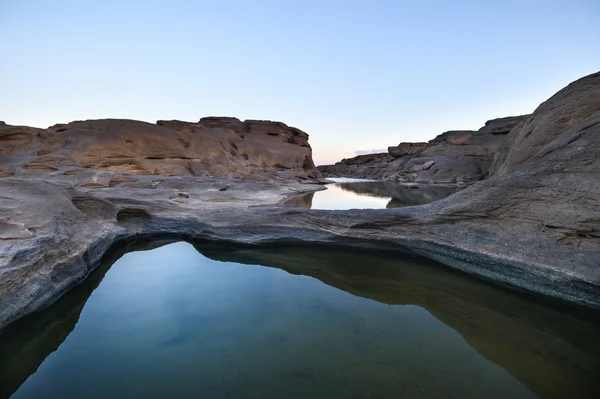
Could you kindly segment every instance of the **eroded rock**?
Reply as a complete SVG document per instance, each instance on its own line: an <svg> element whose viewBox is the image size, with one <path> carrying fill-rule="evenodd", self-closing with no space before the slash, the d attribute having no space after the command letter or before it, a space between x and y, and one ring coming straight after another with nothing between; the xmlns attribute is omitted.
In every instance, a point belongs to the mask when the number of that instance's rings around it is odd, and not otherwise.
<svg viewBox="0 0 600 399"><path fill-rule="evenodd" d="M525 119L528 115L490 120L479 131L448 131L443 133L426 143L401 143L397 146L388 148L390 155L395 159L379 159L377 154L361 155L366 159L370 159L370 163L350 162L344 160L334 166L330 165L319 166L319 170L329 177L349 177L390 180L397 180L401 182L430 183L436 184L441 183L472 183L487 177L494 155L499 152L509 131ZM432 159L437 167L430 173L427 171L431 168L420 166Z"/></svg>
<svg viewBox="0 0 600 399"><path fill-rule="evenodd" d="M172 176L179 175L206 176L220 176L261 180L276 178L310 179L320 176L312 160L312 151L308 142L308 134L280 122L262 121L248 121L242 122L235 118L212 118L202 118L198 123L175 121L158 121L156 125L139 121L112 119L79 121L55 125L46 130L23 127L3 126L0 130L0 156L12 156L11 163L32 172L43 173L62 171L67 173L74 167L97 170L105 170L140 175L148 174Z"/></svg>
<svg viewBox="0 0 600 399"><path fill-rule="evenodd" d="M494 147L487 138L503 134L472 133L468 141L459 145L447 144L448 133L417 155L391 161L398 168L421 169L410 174L414 180L443 174L459 162L471 162L462 173L472 181L489 169L490 177L450 196L426 205L392 209L339 211L311 210L278 205L290 197L319 188L288 180L264 182L212 177L135 175L136 182L125 182L100 188L76 186L83 181L111 181L130 174L119 171L87 169L77 175L63 172L80 169L61 164L77 157L67 136L67 146L53 155L58 172L37 172L18 170L15 176L0 179L0 219L9 235L30 231L34 236L0 239L0 326L47 305L87 276L113 242L156 235L233 242L247 245L293 243L326 244L419 254L470 274L509 287L600 309L600 140L600 72L581 79L564 88L511 130L492 166L490 156L481 155L482 149ZM276 124L262 134L241 124L241 130L222 127L232 137L259 135L263 140L305 148L288 142L295 134ZM146 152L135 148L149 144L141 142L121 150L109 144L104 149L112 154L129 154L127 160L138 160L138 167L148 167L139 156L163 150L150 146ZM80 123L110 128L108 136L120 137L110 126L92 121L60 126L55 134L66 134ZM185 155L195 144L191 138L189 147L166 142L164 153ZM96 141L72 145L87 155L81 159L96 162L89 149ZM37 148L30 147L31 155L9 155L4 157L33 162ZM174 192L185 192L189 197L173 202ZM174 129L155 125L157 131L173 134ZM218 118L199 123L218 124L223 122ZM163 143L158 135L147 141ZM240 126L237 122L228 119L226 125ZM165 168L174 165L163 159ZM201 135L202 129L187 135ZM471 176L475 167L482 169ZM268 153L265 159L276 159Z"/></svg>
<svg viewBox="0 0 600 399"><path fill-rule="evenodd" d="M421 153L427 148L428 144L424 142L418 143L403 142L396 146L392 146L388 147L388 151L390 155L394 158L398 158L411 155L415 155Z"/></svg>

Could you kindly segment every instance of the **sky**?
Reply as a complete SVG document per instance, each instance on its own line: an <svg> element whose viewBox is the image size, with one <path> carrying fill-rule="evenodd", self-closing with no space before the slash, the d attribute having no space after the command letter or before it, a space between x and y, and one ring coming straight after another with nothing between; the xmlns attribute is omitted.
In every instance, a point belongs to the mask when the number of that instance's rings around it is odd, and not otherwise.
<svg viewBox="0 0 600 399"><path fill-rule="evenodd" d="M407 141L426 141L447 130L478 129L489 119L532 112L540 103L572 81L600 69L600 0L378 1L291 0L187 1L126 1L0 0L0 119L10 124L42 127L81 119L124 118L154 122L159 119L195 121L204 116L234 116L243 119L279 120L308 132L316 164L332 163L359 153L384 151L388 146Z"/></svg>

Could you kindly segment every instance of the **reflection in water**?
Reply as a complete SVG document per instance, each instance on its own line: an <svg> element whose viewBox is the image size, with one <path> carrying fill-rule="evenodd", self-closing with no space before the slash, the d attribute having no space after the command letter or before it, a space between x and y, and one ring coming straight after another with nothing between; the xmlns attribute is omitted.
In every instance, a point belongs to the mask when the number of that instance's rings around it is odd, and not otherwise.
<svg viewBox="0 0 600 399"><path fill-rule="evenodd" d="M295 206L307 208L312 208L313 200L315 192L310 193L293 197L286 201L285 204Z"/></svg>
<svg viewBox="0 0 600 399"><path fill-rule="evenodd" d="M285 202L289 205L315 209L341 209L392 208L426 204L446 197L462 189L462 187L450 186L437 186L431 185L411 186L403 185L388 181L342 181L327 185L327 190L294 197Z"/></svg>
<svg viewBox="0 0 600 399"><path fill-rule="evenodd" d="M489 397L592 398L600 395L600 327L594 316L525 297L476 281L421 259L351 251L311 248L273 248L225 247L196 243L196 249L185 243L176 243L146 252L128 253L108 269L113 261L126 251L152 248L165 242L150 242L117 249L91 277L45 311L22 320L0 332L0 396L7 397L18 388L15 397L317 397Z"/></svg>

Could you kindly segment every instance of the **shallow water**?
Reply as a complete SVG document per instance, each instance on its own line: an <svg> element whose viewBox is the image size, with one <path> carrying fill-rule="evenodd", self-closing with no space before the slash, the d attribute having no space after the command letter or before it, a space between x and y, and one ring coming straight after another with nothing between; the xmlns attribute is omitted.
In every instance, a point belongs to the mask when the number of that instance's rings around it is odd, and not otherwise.
<svg viewBox="0 0 600 399"><path fill-rule="evenodd" d="M197 397L218 398L391 398L597 398L600 391L600 327L595 314L577 311L502 290L417 258L336 249L219 247L197 243L141 242L114 252L88 280L43 312L20 321L0 332L0 394L17 398ZM150 249L127 253L110 266L124 251Z"/></svg>
<svg viewBox="0 0 600 399"><path fill-rule="evenodd" d="M426 204L446 197L462 189L461 187L428 185L414 186L403 185L388 181L378 181L340 178L334 179L335 183L328 184L326 190L311 193L291 198L285 204L315 209L341 210L354 209L377 209L401 207Z"/></svg>

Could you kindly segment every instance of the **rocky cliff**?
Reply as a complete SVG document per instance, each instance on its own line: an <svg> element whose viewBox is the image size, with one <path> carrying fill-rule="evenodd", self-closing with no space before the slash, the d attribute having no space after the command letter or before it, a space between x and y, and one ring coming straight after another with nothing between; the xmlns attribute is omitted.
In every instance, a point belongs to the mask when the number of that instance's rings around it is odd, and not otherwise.
<svg viewBox="0 0 600 399"><path fill-rule="evenodd" d="M260 180L279 178L307 179L320 176L312 160L312 153L307 133L279 122L247 120L243 122L235 118L209 117L195 123L176 121L159 121L153 124L138 121L113 119L77 121L66 124L58 124L44 130L21 126L0 125L0 176L7 177L20 170L38 173L49 172L73 174L81 172L80 168L92 170L103 170L138 175L220 176Z"/></svg>
<svg viewBox="0 0 600 399"><path fill-rule="evenodd" d="M429 183L472 183L487 177L489 169L495 155L500 149L510 131L528 116L527 115L513 117L501 118L488 121L479 131L450 131L442 133L427 143L401 143L397 146L390 146L388 150L389 154L368 154L349 159L345 159L333 165L318 166L318 169L327 177L349 177L391 180L402 182ZM367 158L370 162L361 162Z"/></svg>

